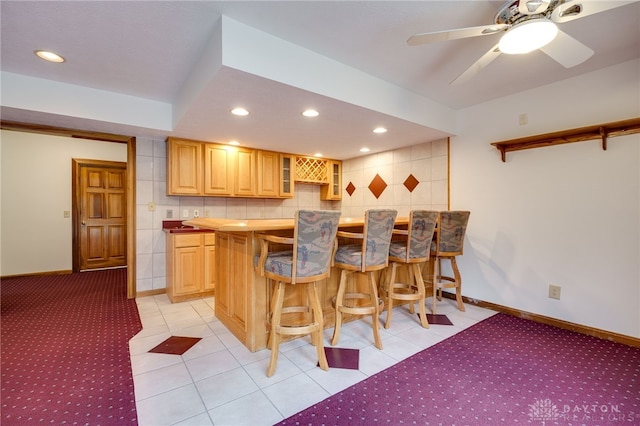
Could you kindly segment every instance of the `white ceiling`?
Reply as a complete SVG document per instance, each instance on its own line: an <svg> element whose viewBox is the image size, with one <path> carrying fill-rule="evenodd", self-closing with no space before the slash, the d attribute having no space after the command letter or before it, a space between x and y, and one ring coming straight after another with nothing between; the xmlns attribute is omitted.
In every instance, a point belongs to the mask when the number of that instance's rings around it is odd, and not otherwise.
<svg viewBox="0 0 640 426"><path fill-rule="evenodd" d="M79 1L1 1L1 70L6 73L106 91L173 106L173 120L167 128L106 119L88 109L79 115L2 102L2 119L140 136L174 136L222 142L234 139L252 147L305 154L321 151L327 157L342 159L358 156L361 145L377 152L454 135L456 126L447 121L457 110L640 57L640 1L559 25L560 29L594 50L596 54L580 65L567 69L539 51L526 55L501 55L467 84L455 86L448 85L498 41L499 34L411 47L405 42L412 34L491 24L502 1L195 1L139 1L117 2ZM282 45L282 52L259 51L267 57L273 53L274 69L281 64L280 79L250 70L252 57L244 58L250 68L240 69L227 65L227 52L223 50L221 69L185 101L189 79L196 75L210 42L220 35L221 15L232 19L234 40L222 30L223 46L246 46L248 51ZM55 50L68 60L63 64L44 63L33 55L35 49ZM291 44L304 49L296 51L313 59L307 63L284 60ZM247 107L252 113L242 121L227 112L238 103ZM299 112L306 106L315 106L322 114L314 120L302 119ZM379 124L390 128L386 135L375 135L370 131ZM327 68L315 67L316 61L331 60ZM187 114L175 116L181 102ZM256 43L261 34L272 43ZM248 29L246 40L237 30ZM255 68L261 66L256 54ZM344 73L334 72L344 66Z"/></svg>

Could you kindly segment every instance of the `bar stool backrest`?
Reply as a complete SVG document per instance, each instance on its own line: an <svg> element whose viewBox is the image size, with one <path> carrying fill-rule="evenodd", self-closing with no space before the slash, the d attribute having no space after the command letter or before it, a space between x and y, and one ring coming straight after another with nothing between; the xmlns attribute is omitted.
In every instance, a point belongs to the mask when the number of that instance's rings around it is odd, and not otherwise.
<svg viewBox="0 0 640 426"><path fill-rule="evenodd" d="M362 268L363 273L369 267L383 265L388 265L389 248L395 222L397 215L397 211L392 209L370 209L365 212L365 222L363 243L362 250L364 261Z"/></svg>
<svg viewBox="0 0 640 426"><path fill-rule="evenodd" d="M469 211L439 211L438 230L436 240L432 250L438 256L444 255L455 256L463 254L463 244L470 213Z"/></svg>
<svg viewBox="0 0 640 426"><path fill-rule="evenodd" d="M413 259L428 259L430 247L433 238L438 216L438 211L418 210L412 210L410 214L407 243L406 258L406 263Z"/></svg>
<svg viewBox="0 0 640 426"><path fill-rule="evenodd" d="M331 265L337 231L341 212L325 210L299 210L296 214L295 239L292 277L312 277L327 274Z"/></svg>

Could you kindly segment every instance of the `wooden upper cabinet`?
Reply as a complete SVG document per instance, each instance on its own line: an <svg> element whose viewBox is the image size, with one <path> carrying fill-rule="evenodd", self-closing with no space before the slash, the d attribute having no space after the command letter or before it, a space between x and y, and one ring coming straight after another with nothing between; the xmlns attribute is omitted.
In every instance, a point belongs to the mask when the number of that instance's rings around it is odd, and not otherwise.
<svg viewBox="0 0 640 426"><path fill-rule="evenodd" d="M323 186L321 187L320 196L321 200L341 200L342 196L341 166L341 162L337 160L329 160L327 170L328 185Z"/></svg>
<svg viewBox="0 0 640 426"><path fill-rule="evenodd" d="M170 137L167 141L167 195L194 196L242 197L251 198L292 198L294 194L294 182L304 182L322 185L321 192L321 200L340 200L342 195L341 180L341 161L297 156L293 154L280 153Z"/></svg>
<svg viewBox="0 0 640 426"><path fill-rule="evenodd" d="M234 189L233 194L237 196L245 196L249 197L257 195L257 185L256 174L257 170L256 151L254 150L242 148L238 148L235 153L234 170L235 179L234 180Z"/></svg>
<svg viewBox="0 0 640 426"><path fill-rule="evenodd" d="M275 198L279 197L280 189L280 175L279 171L280 165L280 154L275 152L265 151L258 151L257 155L258 167L257 181L258 183L258 191L257 195L263 197L270 197Z"/></svg>
<svg viewBox="0 0 640 426"><path fill-rule="evenodd" d="M233 162L231 149L223 145L204 143L204 195L211 195L230 196L233 192Z"/></svg>
<svg viewBox="0 0 640 426"><path fill-rule="evenodd" d="M202 153L203 145L201 142L191 141L169 138L167 150L167 195L201 195L203 187L202 174Z"/></svg>

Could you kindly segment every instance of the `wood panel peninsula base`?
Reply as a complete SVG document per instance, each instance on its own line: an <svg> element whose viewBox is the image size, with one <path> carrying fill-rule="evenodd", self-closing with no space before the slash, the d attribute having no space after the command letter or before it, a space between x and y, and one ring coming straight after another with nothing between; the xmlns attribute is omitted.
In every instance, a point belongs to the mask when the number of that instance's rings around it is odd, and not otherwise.
<svg viewBox="0 0 640 426"><path fill-rule="evenodd" d="M267 348L269 328L270 302L273 285L260 275L254 266L254 257L260 253L260 245L255 234L264 233L293 236L294 219L271 219L241 220L206 218L187 220L184 224L200 228L215 230L216 289L215 300L215 316L252 352ZM320 282L319 293L324 314L325 328L333 327L335 323L335 314L330 300L336 295L340 276L339 271L334 267L329 278ZM364 218L342 218L338 227L342 230L361 232ZM285 304L293 304L307 296L294 290L286 295ZM349 284L355 287L367 286L365 279ZM398 218L396 225L407 224L407 218Z"/></svg>

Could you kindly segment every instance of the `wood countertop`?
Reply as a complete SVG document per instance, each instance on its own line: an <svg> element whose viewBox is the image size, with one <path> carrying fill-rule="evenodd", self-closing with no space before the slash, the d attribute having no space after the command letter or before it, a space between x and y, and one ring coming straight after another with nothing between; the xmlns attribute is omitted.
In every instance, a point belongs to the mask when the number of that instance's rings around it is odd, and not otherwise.
<svg viewBox="0 0 640 426"><path fill-rule="evenodd" d="M294 228L294 218L286 219L287 218L274 219L250 219L244 220L216 218L196 218L184 221L182 224L199 228L225 232L247 232L258 231L285 230ZM364 217L354 218L345 217L340 219L339 227L360 226L364 224ZM408 221L408 217L396 218L396 224L406 224Z"/></svg>

